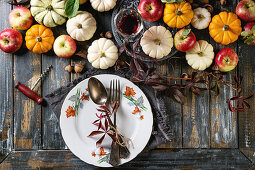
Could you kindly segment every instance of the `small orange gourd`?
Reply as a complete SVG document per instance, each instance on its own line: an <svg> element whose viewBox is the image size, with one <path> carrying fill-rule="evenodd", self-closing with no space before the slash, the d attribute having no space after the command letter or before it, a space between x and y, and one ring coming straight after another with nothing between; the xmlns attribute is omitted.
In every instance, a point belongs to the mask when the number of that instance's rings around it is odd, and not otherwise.
<svg viewBox="0 0 255 170"><path fill-rule="evenodd" d="M241 22L238 18L237 15L231 12L222 12L217 15L215 15L212 19L212 21L209 26L209 32L211 37L218 43L225 45L235 42L238 38L242 31Z"/></svg>
<svg viewBox="0 0 255 170"><path fill-rule="evenodd" d="M166 3L164 11L163 18L164 22L170 27L175 28L181 28L189 24L191 21L194 15L194 13L190 4L190 3L183 1L180 3Z"/></svg>
<svg viewBox="0 0 255 170"><path fill-rule="evenodd" d="M42 25L36 24L38 25L33 25L26 33L25 39L27 48L33 52L35 53L39 53L39 54L48 52L52 47L54 42L54 38L53 33L50 29Z"/></svg>

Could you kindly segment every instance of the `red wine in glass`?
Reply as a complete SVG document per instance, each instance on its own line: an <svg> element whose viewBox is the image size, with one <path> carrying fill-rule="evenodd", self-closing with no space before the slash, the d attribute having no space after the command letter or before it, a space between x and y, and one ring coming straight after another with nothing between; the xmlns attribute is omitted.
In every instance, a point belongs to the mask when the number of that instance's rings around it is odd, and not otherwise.
<svg viewBox="0 0 255 170"><path fill-rule="evenodd" d="M119 25L119 29L123 34L130 35L135 34L138 30L140 25L140 21L137 17L136 15L132 14L126 14L128 15L124 15L122 19L120 20Z"/></svg>

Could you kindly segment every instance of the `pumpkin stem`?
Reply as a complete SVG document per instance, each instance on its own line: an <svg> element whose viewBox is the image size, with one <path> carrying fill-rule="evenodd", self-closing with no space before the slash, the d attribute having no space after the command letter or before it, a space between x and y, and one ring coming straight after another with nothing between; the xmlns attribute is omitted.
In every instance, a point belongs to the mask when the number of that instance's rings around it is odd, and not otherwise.
<svg viewBox="0 0 255 170"><path fill-rule="evenodd" d="M182 15L181 9L178 8L176 11L176 15L180 16L181 15Z"/></svg>
<svg viewBox="0 0 255 170"><path fill-rule="evenodd" d="M106 57L105 52L101 51L100 52L100 58L105 57Z"/></svg>
<svg viewBox="0 0 255 170"><path fill-rule="evenodd" d="M162 42L158 39L155 39L154 42L156 45L160 45L161 43Z"/></svg>
<svg viewBox="0 0 255 170"><path fill-rule="evenodd" d="M53 8L51 5L48 5L46 8L46 10L50 11L54 9Z"/></svg>
<svg viewBox="0 0 255 170"><path fill-rule="evenodd" d="M37 42L42 42L42 38L39 36L37 36L36 39Z"/></svg>
<svg viewBox="0 0 255 170"><path fill-rule="evenodd" d="M206 18L201 14L199 14L198 17L198 19L201 19Z"/></svg>
<svg viewBox="0 0 255 170"><path fill-rule="evenodd" d="M228 31L229 30L229 26L228 25L224 25L223 27L223 31Z"/></svg>
<svg viewBox="0 0 255 170"><path fill-rule="evenodd" d="M78 26L78 29L80 29L82 28L82 24L78 24L77 28Z"/></svg>
<svg viewBox="0 0 255 170"><path fill-rule="evenodd" d="M203 58L204 54L203 52L199 52L198 54L201 58L202 56Z"/></svg>

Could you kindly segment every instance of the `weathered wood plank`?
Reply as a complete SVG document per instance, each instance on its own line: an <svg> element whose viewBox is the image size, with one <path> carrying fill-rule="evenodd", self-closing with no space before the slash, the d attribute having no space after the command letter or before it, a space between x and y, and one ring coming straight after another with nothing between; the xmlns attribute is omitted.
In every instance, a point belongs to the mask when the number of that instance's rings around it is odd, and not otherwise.
<svg viewBox="0 0 255 170"><path fill-rule="evenodd" d="M237 148L238 146L237 123L237 114L230 111L229 112L228 106L226 102L226 100L232 97L234 93L232 89L224 85L222 85L221 91L219 96L215 96L215 94L211 93L210 102L211 135L211 147L214 148ZM226 46L217 43L211 38L210 42L214 47L215 54L216 54L222 49L228 47L233 49L237 52L237 42L231 44ZM233 81L233 77L235 76L236 70L234 70L226 74L224 81L225 80L231 82ZM230 11L234 11L236 6L236 0L231 3L229 1L228 6L224 7ZM215 13L217 14L222 11L221 6L219 1L215 1L214 4L215 9L216 9Z"/></svg>
<svg viewBox="0 0 255 170"><path fill-rule="evenodd" d="M12 143L12 133L13 125L12 127L13 107L13 72L12 68L13 62L13 56L14 55L5 53L2 51L0 51L0 59L1 63L0 72L0 105L0 163L6 155L11 151ZM0 15L5 19L1 20L0 31L1 31L10 27L8 21L8 15L11 9L11 5L8 4L4 1L0 1Z"/></svg>
<svg viewBox="0 0 255 170"><path fill-rule="evenodd" d="M58 88L67 84L70 80L69 81L70 74L64 70L65 66L69 64L69 59L63 58L59 58L55 55L53 51L50 52L52 53L43 54L42 59L42 70L44 70L50 66L48 65L52 65L53 67L49 74L46 76L42 83L42 96L44 96L50 93L54 90ZM43 149L63 149L67 148L61 134L58 118L56 117L54 113L48 105L44 107L42 107L42 129L42 139ZM59 36L54 32L55 37Z"/></svg>
<svg viewBox="0 0 255 170"><path fill-rule="evenodd" d="M183 147L186 148L209 148L210 135L210 129L208 125L210 124L209 109L209 93L210 92L206 91L204 93L199 96L194 95L196 94L190 94L192 93L188 91L185 103L182 108L183 120ZM202 30L196 31L198 30L193 29L195 36L196 34L197 40L204 40L208 41L209 39L209 33L207 29L206 30ZM182 64L182 72L185 73L192 73L193 69L188 65L185 59L184 60Z"/></svg>
<svg viewBox="0 0 255 170"><path fill-rule="evenodd" d="M33 101L28 98L16 89L14 91L14 149L18 150L21 149L41 149L41 106L37 104ZM14 56L14 83L20 82L30 87L32 86L41 74L41 55L35 54L26 50L22 50L22 54L18 54ZM40 96L41 93L41 87L37 86L36 90Z"/></svg>
<svg viewBox="0 0 255 170"><path fill-rule="evenodd" d="M158 148L181 148L182 146L182 119L181 104L178 103L172 99L168 97L165 97L165 101L169 117L169 123L171 128L173 132L173 138L171 142L158 146ZM162 62L158 69L159 74L163 75L164 76L174 76L179 77L181 73L181 65L179 60L177 59L171 59L166 62ZM169 80L168 82L175 83L180 83L180 81L173 80ZM174 71L171 65L172 64L174 68Z"/></svg>
<svg viewBox="0 0 255 170"><path fill-rule="evenodd" d="M160 151L156 151L143 153L130 162L119 167L121 168L135 168L158 169L169 169L169 168L186 169L245 169L253 167L253 164L238 150L216 150L200 149L198 150L180 150L175 152L171 151L162 152ZM53 151L16 151L9 155L7 159L1 164L0 163L0 168L9 169L29 169L48 168L63 169L80 168L93 169L96 167L85 163L75 156L69 151Z"/></svg>
<svg viewBox="0 0 255 170"><path fill-rule="evenodd" d="M254 124L255 120L255 97L251 98L253 99L248 100L251 106L251 110L244 112L240 112L238 113L239 125L239 146L245 155L248 157L255 163L255 128ZM255 50L254 46L248 46L242 43L239 43L239 75L244 77L243 78L243 96L246 96L250 94L255 92L255 63L254 56Z"/></svg>

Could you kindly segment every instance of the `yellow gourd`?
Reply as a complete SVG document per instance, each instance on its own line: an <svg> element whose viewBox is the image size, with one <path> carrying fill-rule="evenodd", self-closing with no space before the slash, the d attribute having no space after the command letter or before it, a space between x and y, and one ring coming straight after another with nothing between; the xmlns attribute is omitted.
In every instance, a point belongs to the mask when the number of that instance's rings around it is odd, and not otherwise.
<svg viewBox="0 0 255 170"><path fill-rule="evenodd" d="M209 26L209 32L211 37L218 43L225 45L235 42L238 38L242 31L241 22L238 18L237 15L231 12L222 12L217 15L215 15L212 19L212 21Z"/></svg>
<svg viewBox="0 0 255 170"><path fill-rule="evenodd" d="M169 4L171 3L166 3L165 6L163 17L164 22L170 27L175 28L181 28L189 24L191 21L194 15L194 13L190 4L190 3L183 1L180 3L175 3Z"/></svg>
<svg viewBox="0 0 255 170"><path fill-rule="evenodd" d="M53 33L50 29L42 25L36 24L38 25L33 25L26 33L25 39L27 48L35 53L39 53L39 54L48 52L52 47L54 42L54 38Z"/></svg>

